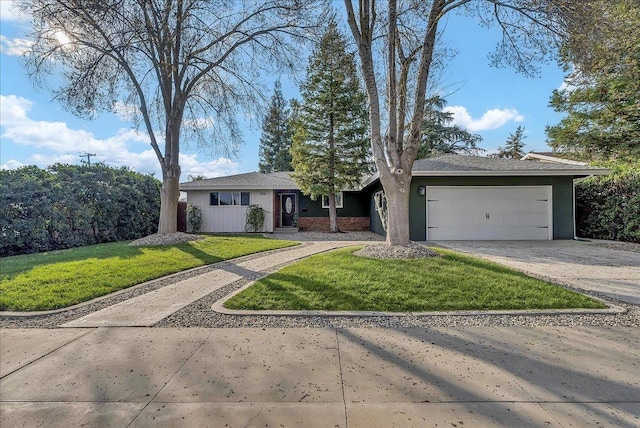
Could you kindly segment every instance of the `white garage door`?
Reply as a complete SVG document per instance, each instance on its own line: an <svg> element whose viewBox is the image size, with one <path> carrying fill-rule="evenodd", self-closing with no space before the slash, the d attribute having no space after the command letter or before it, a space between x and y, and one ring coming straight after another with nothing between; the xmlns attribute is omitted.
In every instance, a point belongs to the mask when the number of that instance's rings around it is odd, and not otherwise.
<svg viewBox="0 0 640 428"><path fill-rule="evenodd" d="M512 187L482 186L440 186L427 188L427 240L433 241L440 240L547 240L552 239L552 193L551 186Z"/></svg>

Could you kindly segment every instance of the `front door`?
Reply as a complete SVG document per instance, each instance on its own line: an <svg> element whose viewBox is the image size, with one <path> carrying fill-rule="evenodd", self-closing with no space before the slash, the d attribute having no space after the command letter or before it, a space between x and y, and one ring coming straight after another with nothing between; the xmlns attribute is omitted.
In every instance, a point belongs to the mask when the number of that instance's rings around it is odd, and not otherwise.
<svg viewBox="0 0 640 428"><path fill-rule="evenodd" d="M295 193L281 193L280 198L281 217L280 226L283 227L290 227L294 226L295 215L296 211L296 197Z"/></svg>

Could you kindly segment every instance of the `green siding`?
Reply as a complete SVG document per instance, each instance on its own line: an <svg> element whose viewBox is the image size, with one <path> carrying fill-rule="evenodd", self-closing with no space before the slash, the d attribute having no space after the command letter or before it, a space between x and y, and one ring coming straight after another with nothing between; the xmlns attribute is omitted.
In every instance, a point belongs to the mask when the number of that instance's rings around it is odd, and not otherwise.
<svg viewBox="0 0 640 428"><path fill-rule="evenodd" d="M426 202L425 197L418 194L418 186L525 186L552 185L553 225L553 239L574 239L573 188L573 176L561 176L557 177L413 177L411 185L410 206L410 238L415 241L424 241L426 237Z"/></svg>
<svg viewBox="0 0 640 428"><path fill-rule="evenodd" d="M379 182L375 187L374 185L368 195L370 206L370 230L373 232L386 237L386 232L382 226L382 222L376 210L374 198L374 194L380 190L382 190L382 186Z"/></svg>
<svg viewBox="0 0 640 428"><path fill-rule="evenodd" d="M368 194L363 192L343 192L344 203L342 208L337 208L337 213L338 217L369 217L370 213L369 200ZM314 201L308 196L299 193L299 197L298 201L299 207L299 217L328 217L328 208L322 208L322 202L320 197Z"/></svg>

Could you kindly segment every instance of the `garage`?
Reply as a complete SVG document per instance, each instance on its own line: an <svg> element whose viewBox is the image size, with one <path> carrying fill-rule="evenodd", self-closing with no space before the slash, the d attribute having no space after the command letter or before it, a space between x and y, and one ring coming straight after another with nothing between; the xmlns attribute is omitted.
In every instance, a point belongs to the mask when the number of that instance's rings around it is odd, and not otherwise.
<svg viewBox="0 0 640 428"><path fill-rule="evenodd" d="M446 240L553 240L553 227L552 186L426 186L427 241Z"/></svg>

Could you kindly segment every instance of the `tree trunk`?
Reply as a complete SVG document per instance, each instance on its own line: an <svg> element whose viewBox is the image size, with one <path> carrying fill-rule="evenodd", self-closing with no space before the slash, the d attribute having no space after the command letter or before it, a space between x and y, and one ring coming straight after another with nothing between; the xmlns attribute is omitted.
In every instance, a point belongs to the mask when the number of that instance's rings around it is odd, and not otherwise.
<svg viewBox="0 0 640 428"><path fill-rule="evenodd" d="M409 215L409 206L411 175L397 170L391 177L386 176L382 176L383 187L387 201L388 220L387 229L387 245L393 246L397 245L402 246L410 244Z"/></svg>
<svg viewBox="0 0 640 428"><path fill-rule="evenodd" d="M329 204L329 212L330 228L330 232L335 233L339 232L337 221L337 214L335 198L335 193L331 192L328 196Z"/></svg>
<svg viewBox="0 0 640 428"><path fill-rule="evenodd" d="M177 214L178 202L180 194L179 186L179 182L181 170L179 165L163 166L163 182L161 190L161 202L159 224L158 229L158 233L163 234L173 233L177 232Z"/></svg>

